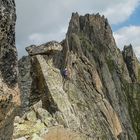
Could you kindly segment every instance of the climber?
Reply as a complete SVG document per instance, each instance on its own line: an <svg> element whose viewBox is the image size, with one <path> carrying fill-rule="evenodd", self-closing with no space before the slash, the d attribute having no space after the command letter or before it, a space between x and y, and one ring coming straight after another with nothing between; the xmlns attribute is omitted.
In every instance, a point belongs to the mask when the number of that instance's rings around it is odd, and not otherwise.
<svg viewBox="0 0 140 140"><path fill-rule="evenodd" d="M68 68L65 68L63 71L63 77L67 79L69 79L69 75L70 75Z"/></svg>

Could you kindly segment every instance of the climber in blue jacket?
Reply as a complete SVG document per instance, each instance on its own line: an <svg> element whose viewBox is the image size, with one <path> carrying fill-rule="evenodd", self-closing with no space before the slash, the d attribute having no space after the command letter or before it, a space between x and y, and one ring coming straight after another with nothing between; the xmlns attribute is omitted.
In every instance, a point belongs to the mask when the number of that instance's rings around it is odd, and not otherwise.
<svg viewBox="0 0 140 140"><path fill-rule="evenodd" d="M68 77L68 69L66 67L63 71L63 75L65 79L66 78Z"/></svg>

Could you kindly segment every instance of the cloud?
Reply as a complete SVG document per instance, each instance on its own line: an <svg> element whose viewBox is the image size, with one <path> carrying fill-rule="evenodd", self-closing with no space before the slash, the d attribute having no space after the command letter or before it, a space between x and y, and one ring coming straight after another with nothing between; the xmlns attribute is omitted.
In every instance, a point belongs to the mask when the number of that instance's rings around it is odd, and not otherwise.
<svg viewBox="0 0 140 140"><path fill-rule="evenodd" d="M65 34L64 34L60 32L60 33L57 34L57 35L52 33L48 34L35 33L30 35L29 38L29 42L32 44L38 45L44 43L48 42L49 41L54 39L52 38L56 35L55 40L56 41L58 41L58 43L61 39L62 41L65 36Z"/></svg>
<svg viewBox="0 0 140 140"><path fill-rule="evenodd" d="M20 55L23 55L25 51L24 50L25 46L34 43L41 43L52 40L62 40L65 34L70 18L72 12L78 12L81 14L91 13L95 13L100 12L101 14L105 14L107 18L109 18L110 23L113 24L117 24L123 22L123 21L128 19L138 5L140 0L87 0L34 0L16 0L17 10L17 17L16 34L16 38L17 46L19 51L20 49Z"/></svg>
<svg viewBox="0 0 140 140"><path fill-rule="evenodd" d="M119 2L115 4L115 3L114 1L114 5L110 6L112 7L108 7L101 13L103 14L107 17L112 24L116 24L126 21L131 15L135 10L136 8L139 4L139 0L124 0L120 1L117 1Z"/></svg>
<svg viewBox="0 0 140 140"><path fill-rule="evenodd" d="M132 26L127 26L122 28L115 32L114 31L114 36L118 47L122 49L124 45L132 44L132 45L137 56L138 57L140 58L140 38L139 40L140 34L140 26L134 26L130 25Z"/></svg>

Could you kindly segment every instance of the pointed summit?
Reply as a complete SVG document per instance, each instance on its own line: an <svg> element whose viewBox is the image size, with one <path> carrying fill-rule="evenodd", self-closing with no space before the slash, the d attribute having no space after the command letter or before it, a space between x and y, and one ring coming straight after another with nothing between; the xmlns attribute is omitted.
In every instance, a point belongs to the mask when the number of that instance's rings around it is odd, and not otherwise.
<svg viewBox="0 0 140 140"><path fill-rule="evenodd" d="M109 48L108 47L112 49L112 52L114 52L114 50L116 47L116 45L115 40L114 40L112 31L107 19L103 16L102 17L99 13L95 14L87 14L83 16L79 16L79 14L77 13L73 13L70 21L68 30L67 35L70 36L73 34L75 34L79 36L83 36L87 38L89 40L94 44L95 44L95 48L97 45L98 47L101 46L103 47L101 49L105 48Z"/></svg>
<svg viewBox="0 0 140 140"><path fill-rule="evenodd" d="M123 51L123 57L129 71L129 74L133 82L137 82L138 81L138 77L139 73L138 75L139 71L138 73L139 69L138 71L139 67L139 63L137 58L134 52L132 45L131 44L129 45L125 45Z"/></svg>

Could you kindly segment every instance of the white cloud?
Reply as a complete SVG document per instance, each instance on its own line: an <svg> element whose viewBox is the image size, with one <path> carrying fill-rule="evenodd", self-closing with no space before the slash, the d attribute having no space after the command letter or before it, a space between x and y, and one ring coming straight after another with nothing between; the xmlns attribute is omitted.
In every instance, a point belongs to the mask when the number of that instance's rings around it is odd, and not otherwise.
<svg viewBox="0 0 140 140"><path fill-rule="evenodd" d="M32 44L38 45L44 43L45 43L54 39L52 38L57 34L52 34L54 33L50 34L52 33L48 34L34 33L35 34L31 34L28 39L31 45ZM55 36L55 40L59 42L59 41L64 39L65 35L64 37L65 34L61 34L62 32L65 33L64 32L62 29L59 34L58 33L56 38Z"/></svg>
<svg viewBox="0 0 140 140"><path fill-rule="evenodd" d="M119 2L115 4L110 7L108 7L102 12L109 20L112 24L117 24L123 22L129 18L139 4L139 0L124 0L120 1L117 1Z"/></svg>
<svg viewBox="0 0 140 140"><path fill-rule="evenodd" d="M132 45L137 56L138 57L140 58L140 38L139 40L140 34L140 26L126 26L128 27L124 27L115 32L114 31L114 36L118 47L122 49L124 45L132 44Z"/></svg>
<svg viewBox="0 0 140 140"><path fill-rule="evenodd" d="M128 19L135 9L139 4L139 0L87 0L36 0L16 0L17 10L17 16L16 37L16 41L21 50L25 48L27 44L31 44L32 42L36 42L38 43L42 41L55 40L59 39L60 40L65 34L70 18L72 12L78 12L81 14L91 13L95 13L99 12L102 14L106 15L106 16L109 20L111 24L117 24L122 22ZM37 39L32 39L35 38Z"/></svg>

